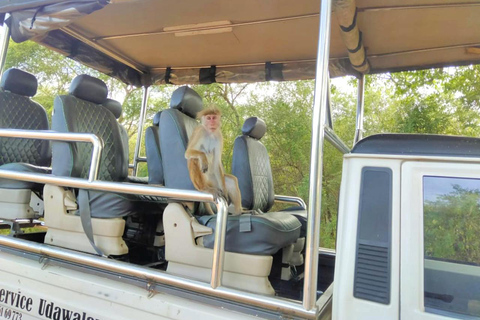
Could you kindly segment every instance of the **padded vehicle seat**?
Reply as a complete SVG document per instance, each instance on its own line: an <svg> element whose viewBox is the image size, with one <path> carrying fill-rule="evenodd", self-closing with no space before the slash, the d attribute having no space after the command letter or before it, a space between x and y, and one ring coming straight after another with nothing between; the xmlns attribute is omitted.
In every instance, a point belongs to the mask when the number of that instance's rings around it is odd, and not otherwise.
<svg viewBox="0 0 480 320"><path fill-rule="evenodd" d="M33 130L49 130L48 120L45 110L41 105L29 99L37 93L37 79L31 74L12 67L4 73L0 85L0 128L7 128ZM32 139L0 138L0 169L33 173L50 173L48 167L51 160L51 154L49 141ZM33 218L33 211L29 206L31 194L31 190L41 192L43 185L31 182L4 179L0 179L0 206L2 210L0 217L5 219L26 218Z"/></svg>
<svg viewBox="0 0 480 320"><path fill-rule="evenodd" d="M242 197L242 206L249 210L259 210L268 214L274 203L275 197L273 186L273 180L269 156L267 150L260 140L266 132L266 125L264 121L257 117L251 117L246 119L242 128L242 135L235 139L233 151L232 173L237 177ZM300 236L294 248L294 253L289 263L296 266L303 264L303 256L299 253L303 250L306 232L307 216L306 208L295 206L284 210L294 216L302 225Z"/></svg>
<svg viewBox="0 0 480 320"><path fill-rule="evenodd" d="M233 151L232 172L237 178L242 196L242 206L249 210L259 210L263 212L268 212L272 207L274 203L275 197L273 186L273 178L271 168L269 155L265 147L260 140L266 132L266 125L264 121L257 117L251 117L246 119L242 128L242 135L235 139ZM291 208L287 208L286 211L292 211L292 214L306 217L306 211L304 207L296 206Z"/></svg>
<svg viewBox="0 0 480 320"><path fill-rule="evenodd" d="M198 123L195 119L196 115L204 106L201 97L191 88L185 86L178 89L173 93L169 109L162 112L160 116L159 126L160 138L160 146L165 182L165 186L171 188L195 190L190 179L186 160L184 155L188 144L188 140ZM232 252L261 255L270 255L291 244L295 243L299 236L301 226L297 219L286 213L275 213L266 215L254 215L246 214L239 216L229 216L227 221L226 250ZM213 229L216 222L216 216L198 217L199 222ZM213 248L213 235L203 236L203 243L206 248Z"/></svg>
<svg viewBox="0 0 480 320"><path fill-rule="evenodd" d="M51 186L46 186L45 193L51 196L46 199L45 223L49 228L44 242L93 253L92 248L99 252L95 246L91 246L86 241L85 232L88 237L88 221L85 225L84 214L81 225L79 217L68 213L75 213L88 212L92 218L93 234L96 244L106 254L118 255L127 253L128 249L122 238L125 222L121 217L136 213L135 196L90 190L79 190L78 198L63 188ZM52 129L61 132L84 133L93 133L103 140L103 146L98 175L98 180L124 182L128 174L128 152L126 142L126 133L116 120L121 112L121 106L117 101L107 99L108 90L106 85L100 80L87 75L80 75L73 80L69 90L69 94L56 97L54 103L54 112L52 118ZM92 145L87 143L54 142L53 146L52 171L53 175L82 178L88 178L91 159Z"/></svg>
<svg viewBox="0 0 480 320"><path fill-rule="evenodd" d="M111 110L103 105L107 100L108 89L103 81L87 75L80 75L73 80L68 94L56 97L54 103L54 111L52 119L52 129L59 132L94 133L103 140L104 144L99 167L98 179L105 181L125 181L128 174L128 154L125 150L124 134ZM90 168L92 145L87 143L75 143L53 142L52 172L54 175L87 178ZM90 208L92 217L103 218L122 217L134 212L133 203L127 196L118 194L95 191L89 191L91 198Z"/></svg>

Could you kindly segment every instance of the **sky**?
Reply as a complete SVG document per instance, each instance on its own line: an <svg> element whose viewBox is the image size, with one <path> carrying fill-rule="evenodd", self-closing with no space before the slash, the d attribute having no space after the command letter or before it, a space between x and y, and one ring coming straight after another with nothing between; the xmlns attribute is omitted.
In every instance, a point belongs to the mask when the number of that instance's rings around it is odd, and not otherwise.
<svg viewBox="0 0 480 320"><path fill-rule="evenodd" d="M424 200L432 201L436 200L438 196L444 195L454 191L453 186L456 185L460 185L462 188L472 190L480 190L480 179L461 178L447 177L440 177L424 176Z"/></svg>

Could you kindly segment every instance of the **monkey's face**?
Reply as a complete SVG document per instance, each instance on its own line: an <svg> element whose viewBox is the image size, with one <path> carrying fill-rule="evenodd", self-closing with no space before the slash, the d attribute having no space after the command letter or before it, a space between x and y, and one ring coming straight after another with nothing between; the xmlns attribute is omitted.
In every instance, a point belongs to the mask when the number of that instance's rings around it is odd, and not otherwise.
<svg viewBox="0 0 480 320"><path fill-rule="evenodd" d="M221 122L221 116L216 114L210 114L202 117L202 123L209 132L214 132L218 129L220 128Z"/></svg>

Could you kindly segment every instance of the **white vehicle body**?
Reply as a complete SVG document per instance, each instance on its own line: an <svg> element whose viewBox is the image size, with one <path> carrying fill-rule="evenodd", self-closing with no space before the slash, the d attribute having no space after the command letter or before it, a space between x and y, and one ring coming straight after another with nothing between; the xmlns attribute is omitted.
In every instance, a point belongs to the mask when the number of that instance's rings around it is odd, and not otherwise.
<svg viewBox="0 0 480 320"><path fill-rule="evenodd" d="M8 0L0 0L0 9L17 19L12 25L12 37L20 42L28 38L129 84L145 88L133 167L146 160L139 155L141 136L150 85L170 83L174 84L221 83L315 79L310 185L303 282L299 300L272 293L268 277L273 257L224 252L227 209L224 200L202 192L102 181L97 179L102 142L93 134L0 130L0 136L90 142L94 147L88 179L16 172L0 169L0 177L45 184L45 224L51 231L70 228L65 234L75 245L51 245L59 233L49 234L44 242L0 235L0 319L16 320L41 319L65 320L150 319L403 319L474 319L480 315L480 266L426 258L424 240L425 177L461 179L480 179L479 157L458 153L452 155L392 152L352 152L334 133L329 122L329 76L354 75L360 80L355 143L362 143L364 74L479 63L480 7L478 1L381 1L373 0L337 1L290 1L243 0L239 1L163 1L158 0L80 1L76 4L61 0L22 0L13 4ZM182 259L187 253L190 264L177 264L175 273L96 255L79 223L79 217L68 214L68 206L76 206L76 199L64 187L157 197L170 203L165 211L165 230L180 229L166 250ZM345 154L338 217L337 253L319 248L323 145L325 138ZM218 206L214 249L208 249L195 243L196 232L206 232L179 204L184 201L211 202ZM94 222L95 242L113 250L122 247L123 219ZM364 201L363 173L370 168L387 175L389 195L387 200L371 195ZM468 290L458 305L455 299L450 309L441 304L459 296L431 289L429 280L439 274L449 276ZM360 245L382 247L381 266L359 265ZM358 270L371 268L365 273L382 278L379 286ZM372 199L371 208L381 207L386 210L361 210L363 204ZM12 214L1 208L0 220L12 220ZM277 196L277 200L303 203L302 199ZM90 3L93 9L86 15L79 7ZM112 234L99 236L105 229ZM113 257L126 253L114 251Z"/></svg>

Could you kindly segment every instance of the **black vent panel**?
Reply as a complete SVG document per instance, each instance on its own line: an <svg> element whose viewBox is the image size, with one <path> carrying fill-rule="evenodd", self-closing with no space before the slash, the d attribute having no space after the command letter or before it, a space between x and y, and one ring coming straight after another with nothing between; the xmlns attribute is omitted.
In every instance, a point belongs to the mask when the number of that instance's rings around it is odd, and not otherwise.
<svg viewBox="0 0 480 320"><path fill-rule="evenodd" d="M354 297L381 303L386 304L390 304L390 274L389 251L388 247L373 246L359 243L357 249L356 263L354 285Z"/></svg>

